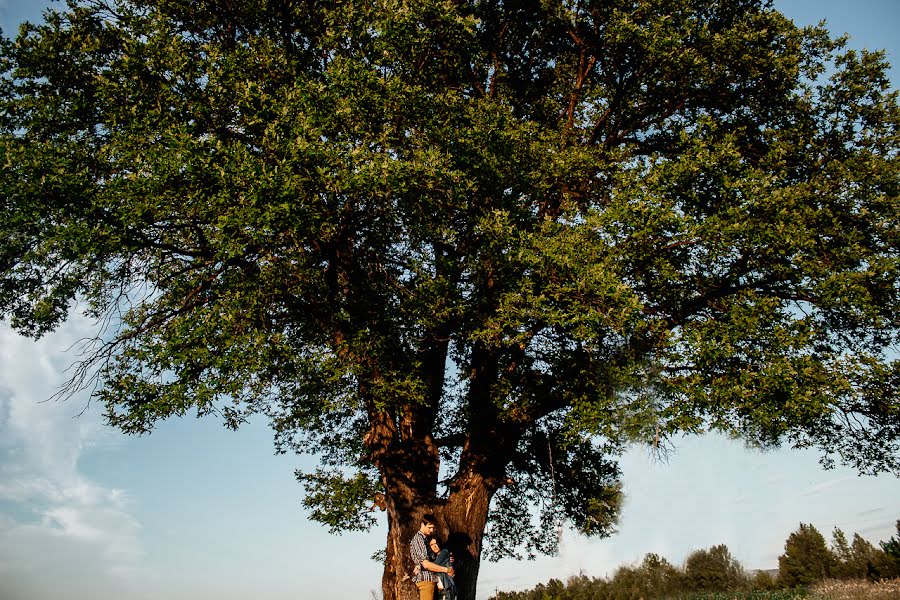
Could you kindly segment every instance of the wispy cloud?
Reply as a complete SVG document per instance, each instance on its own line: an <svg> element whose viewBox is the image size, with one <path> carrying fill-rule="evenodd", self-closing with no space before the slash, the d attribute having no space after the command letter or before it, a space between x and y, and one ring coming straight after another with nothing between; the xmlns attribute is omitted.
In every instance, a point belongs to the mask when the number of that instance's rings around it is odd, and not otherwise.
<svg viewBox="0 0 900 600"><path fill-rule="evenodd" d="M854 481L858 479L858 476L854 475L849 475L847 476L833 479L813 485L800 493L800 496L807 497L816 495L826 491L833 487L849 481Z"/></svg>
<svg viewBox="0 0 900 600"><path fill-rule="evenodd" d="M879 513L884 511L888 508L885 505L880 507L876 507L858 512L857 515L859 517L867 516Z"/></svg>
<svg viewBox="0 0 900 600"><path fill-rule="evenodd" d="M131 500L126 491L109 487L88 476L78 467L87 450L101 446L113 449L122 437L102 425L97 409L84 411L85 397L76 397L64 402L47 401L64 381L63 370L74 357L64 351L91 329L92 323L76 318L57 332L36 342L17 335L4 322L0 325L0 486L0 569L51 570L58 566L57 561L79 564L93 573L115 578L134 577L143 555L139 534L140 524L132 513Z"/></svg>

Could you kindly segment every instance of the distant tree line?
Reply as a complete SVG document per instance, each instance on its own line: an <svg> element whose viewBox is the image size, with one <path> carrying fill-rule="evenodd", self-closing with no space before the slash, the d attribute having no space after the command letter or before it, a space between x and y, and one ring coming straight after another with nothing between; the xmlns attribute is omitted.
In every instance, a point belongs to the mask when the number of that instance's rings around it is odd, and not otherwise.
<svg viewBox="0 0 900 600"><path fill-rule="evenodd" d="M876 547L855 532L851 543L839 528L834 529L830 547L820 532L812 525L802 523L786 540L784 554L780 556L777 575L767 571L747 571L732 555L725 544L691 552L681 567L671 564L668 560L653 553L647 554L640 564L619 567L610 579L591 577L583 574L571 578L565 583L555 578L530 590L515 592L499 592L490 600L626 600L675 598L698 593L771 591L776 589L806 587L824 579L866 579L873 581L900 577L900 520L897 520L897 535Z"/></svg>
<svg viewBox="0 0 900 600"><path fill-rule="evenodd" d="M849 544L843 530L835 528L832 535L832 542L830 548L821 533L812 525L801 524L798 530L790 534L785 543L785 553L779 557L779 568L778 583L784 587L806 586L823 579L867 579L871 581L900 577L900 519L897 523L897 536L880 543L879 549L856 533Z"/></svg>

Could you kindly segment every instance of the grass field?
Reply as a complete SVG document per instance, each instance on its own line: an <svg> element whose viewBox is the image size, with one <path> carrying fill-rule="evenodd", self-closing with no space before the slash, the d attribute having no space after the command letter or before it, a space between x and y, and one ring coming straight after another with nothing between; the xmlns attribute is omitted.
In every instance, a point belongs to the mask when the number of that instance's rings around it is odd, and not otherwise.
<svg viewBox="0 0 900 600"><path fill-rule="evenodd" d="M787 600L804 599L811 600L812 596L806 590L777 590L773 591L733 592L722 592L700 593L691 594L678 597L677 600Z"/></svg>
<svg viewBox="0 0 900 600"><path fill-rule="evenodd" d="M688 592L673 596L666 596L664 600L866 600L900 600L900 578L873 583L865 580L827 580L816 584L807 589L784 589L764 591L720 592ZM571 586L565 589L554 590L546 588L517 593L502 593L490 600L529 598L533 600L570 600L574 599L607 600L661 600L654 595L649 596L636 589L585 589L573 590ZM563 584L556 582L561 589Z"/></svg>
<svg viewBox="0 0 900 600"><path fill-rule="evenodd" d="M814 600L900 600L900 578L876 583L860 580L838 581L827 581L817 584L808 590L786 590L695 594L681 596L676 600L793 600L797 599Z"/></svg>
<svg viewBox="0 0 900 600"><path fill-rule="evenodd" d="M816 600L900 600L900 578L873 583L861 580L835 581L826 581L816 585L811 591L810 597Z"/></svg>

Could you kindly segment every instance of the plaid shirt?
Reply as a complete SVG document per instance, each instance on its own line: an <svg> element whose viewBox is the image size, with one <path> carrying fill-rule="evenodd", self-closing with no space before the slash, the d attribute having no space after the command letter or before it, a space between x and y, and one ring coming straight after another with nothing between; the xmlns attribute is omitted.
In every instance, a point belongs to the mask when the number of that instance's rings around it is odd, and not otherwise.
<svg viewBox="0 0 900 600"><path fill-rule="evenodd" d="M413 561L417 568L414 572L413 582L432 581L436 582L438 579L438 574L432 572L425 569L422 565L422 561L431 559L426 537L420 530L415 534L410 543L410 553Z"/></svg>

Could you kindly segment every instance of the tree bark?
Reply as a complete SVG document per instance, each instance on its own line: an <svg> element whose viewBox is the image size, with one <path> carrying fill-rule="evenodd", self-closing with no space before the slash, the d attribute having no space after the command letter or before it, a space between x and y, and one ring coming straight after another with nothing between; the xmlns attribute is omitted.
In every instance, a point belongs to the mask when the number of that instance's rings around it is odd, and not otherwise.
<svg viewBox="0 0 900 600"><path fill-rule="evenodd" d="M455 582L459 592L459 600L475 600L477 579L479 574L483 537L486 525L491 498L496 490L490 486L479 476L470 476L459 489L453 492L444 506L440 519L447 532L445 542L455 558L454 566L456 571Z"/></svg>

